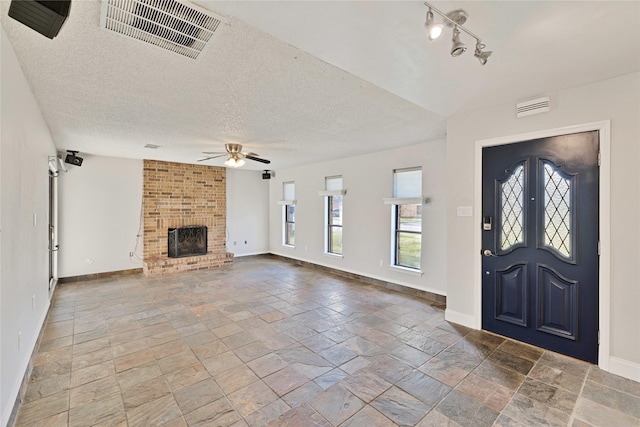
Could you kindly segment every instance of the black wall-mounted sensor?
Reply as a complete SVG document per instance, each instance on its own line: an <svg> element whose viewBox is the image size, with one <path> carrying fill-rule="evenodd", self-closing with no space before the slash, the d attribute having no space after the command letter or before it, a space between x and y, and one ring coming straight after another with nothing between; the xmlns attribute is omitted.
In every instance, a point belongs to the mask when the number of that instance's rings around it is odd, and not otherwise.
<svg viewBox="0 0 640 427"><path fill-rule="evenodd" d="M65 163L68 163L79 167L82 166L83 160L83 158L77 156L78 151L67 150L67 154L68 153L65 158Z"/></svg>

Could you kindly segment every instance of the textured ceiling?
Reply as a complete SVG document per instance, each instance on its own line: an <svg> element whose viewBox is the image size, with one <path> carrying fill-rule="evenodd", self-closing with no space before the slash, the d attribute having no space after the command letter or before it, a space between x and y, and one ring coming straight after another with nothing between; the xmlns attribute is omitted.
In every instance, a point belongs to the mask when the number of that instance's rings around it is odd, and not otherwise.
<svg viewBox="0 0 640 427"><path fill-rule="evenodd" d="M449 40L426 43L422 28L425 10L421 2L193 2L229 19L197 61L99 29L100 1L73 0L70 17L57 38L50 40L6 16L10 1L1 0L1 20L48 123L58 149L75 149L83 153L195 163L203 151L221 151L225 142L236 142L272 161L268 168L275 169L356 155L445 137L445 117L460 111L537 96L542 93L638 71L640 63L640 2L449 2L436 4L444 10L463 7L471 14L467 26L482 37L494 54L484 68L468 53L456 60L448 56ZM249 161L244 168L262 169L267 166ZM224 158L207 161L209 165L222 165ZM158 150L144 149L145 144L161 145ZM625 39L625 49L613 47Z"/></svg>
<svg viewBox="0 0 640 427"><path fill-rule="evenodd" d="M464 26L479 36L494 53L483 68L473 56L474 39L464 33L459 37L470 49L458 58L450 58L451 30L446 28L440 39L430 42L426 39L423 25L427 8L422 1L216 1L194 1L233 16L352 74L445 117L456 113L534 97L538 94L563 89L634 72L640 70L640 1L432 1L433 5L444 12L461 8L470 14Z"/></svg>

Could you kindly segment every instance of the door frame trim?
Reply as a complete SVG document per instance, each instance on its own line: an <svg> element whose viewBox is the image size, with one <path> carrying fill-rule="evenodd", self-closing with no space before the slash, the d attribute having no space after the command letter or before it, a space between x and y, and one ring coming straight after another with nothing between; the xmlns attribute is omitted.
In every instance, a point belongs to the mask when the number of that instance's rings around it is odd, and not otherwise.
<svg viewBox="0 0 640 427"><path fill-rule="evenodd" d="M482 192L482 148L503 145L536 139L597 130L599 134L600 163L599 186L599 232L601 248L599 263L599 329L600 333L598 355L598 366L605 371L609 371L610 357L610 288L611 281L610 234L610 177L611 173L610 164L610 133L611 127L610 120L603 121L594 122L500 137L480 140L475 142L474 173L474 206L473 221L477 226L474 235L474 251L476 255L474 263L475 276L474 281L474 291L475 309L473 322L476 329L482 329L482 300L481 296L482 280L482 260L480 255L482 248L481 234Z"/></svg>

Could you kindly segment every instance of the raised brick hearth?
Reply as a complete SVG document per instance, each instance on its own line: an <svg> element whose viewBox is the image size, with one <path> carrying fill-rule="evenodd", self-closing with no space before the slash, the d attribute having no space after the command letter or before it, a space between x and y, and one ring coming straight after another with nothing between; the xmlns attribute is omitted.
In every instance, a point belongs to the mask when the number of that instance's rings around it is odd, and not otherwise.
<svg viewBox="0 0 640 427"><path fill-rule="evenodd" d="M143 209L144 232L143 239L143 271L146 276L159 275L203 269L217 268L233 262L233 254L226 252L226 169L217 167L144 160ZM203 225L208 227L208 249L206 255L175 258L168 258L168 228Z"/></svg>

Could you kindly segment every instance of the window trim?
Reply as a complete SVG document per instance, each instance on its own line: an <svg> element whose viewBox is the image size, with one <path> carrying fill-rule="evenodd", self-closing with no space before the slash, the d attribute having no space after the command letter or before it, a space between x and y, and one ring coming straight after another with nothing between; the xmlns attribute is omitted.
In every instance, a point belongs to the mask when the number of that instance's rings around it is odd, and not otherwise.
<svg viewBox="0 0 640 427"><path fill-rule="evenodd" d="M289 229L288 225L292 223L294 232L295 233L295 218L293 221L289 221L289 206L294 206L295 208L295 203L288 203L283 205L283 245L289 247L295 247L295 235L294 236L294 240L293 244L290 242Z"/></svg>
<svg viewBox="0 0 640 427"><path fill-rule="evenodd" d="M331 235L332 228L336 227L340 228L342 233L343 228L343 224L338 225L336 224L331 224L331 213L332 201L334 197L338 196L342 197L342 194L337 194L333 195L329 195L325 197L325 254L335 256L343 257L343 251L339 252L341 253L331 251Z"/></svg>
<svg viewBox="0 0 640 427"><path fill-rule="evenodd" d="M419 266L415 267L399 264L399 259L400 251L399 244L400 242L399 235L403 233L408 234L417 234L422 237L423 232L422 215L422 206L427 203L427 199L421 195L417 197L404 197L400 198L396 197L382 199L385 205L391 205L391 259L390 268L396 271L418 275L422 275L422 255L423 251L422 238L420 240L420 255ZM400 230L399 224L400 220L400 206L404 205L419 205L421 210L420 221L420 231L404 230ZM398 173L420 171L420 175L422 180L422 167L412 167L412 168L393 169L393 189L394 197L397 191L396 184L396 178Z"/></svg>
<svg viewBox="0 0 640 427"><path fill-rule="evenodd" d="M422 197L413 197L411 198L384 198L383 200L384 204L389 205L395 205L416 204L422 204L426 202L426 199Z"/></svg>
<svg viewBox="0 0 640 427"><path fill-rule="evenodd" d="M323 190L318 192L318 195L322 197L330 196L345 195L347 192L346 188L341 190Z"/></svg>
<svg viewBox="0 0 640 427"><path fill-rule="evenodd" d="M340 225L332 224L332 208L334 201L334 197L341 196L344 204L344 196L348 191L343 187L343 175L334 175L332 176L325 176L324 180L325 184L325 190L318 191L318 195L324 198L324 254L330 256L343 258L343 247L341 246L341 252L331 252L332 230L339 227L342 231L344 226L343 209L341 209L342 222ZM329 180L335 181L339 180L339 188L335 189L338 185L328 185ZM329 190L330 186L334 188L333 190Z"/></svg>
<svg viewBox="0 0 640 427"><path fill-rule="evenodd" d="M422 258L422 239L420 239L420 265L417 267L408 266L399 263L399 253L400 255L399 245L400 241L399 236L402 233L418 235L422 236L422 212L421 215L420 232L409 230L400 230L399 224L400 218L400 206L407 205L421 205L421 203L406 203L404 204L396 204L392 205L392 233L393 237L392 248L392 261L391 266L406 269L417 272L421 271L422 263L421 256Z"/></svg>
<svg viewBox="0 0 640 427"><path fill-rule="evenodd" d="M294 218L291 222L289 211L290 206L294 206L294 211L297 201L295 198L295 181L284 181L282 184L282 192L283 200L277 201L277 204L283 206L282 217L282 245L291 248L295 248L295 210L294 213ZM291 237L289 231L291 223L294 235L293 243L291 243Z"/></svg>

